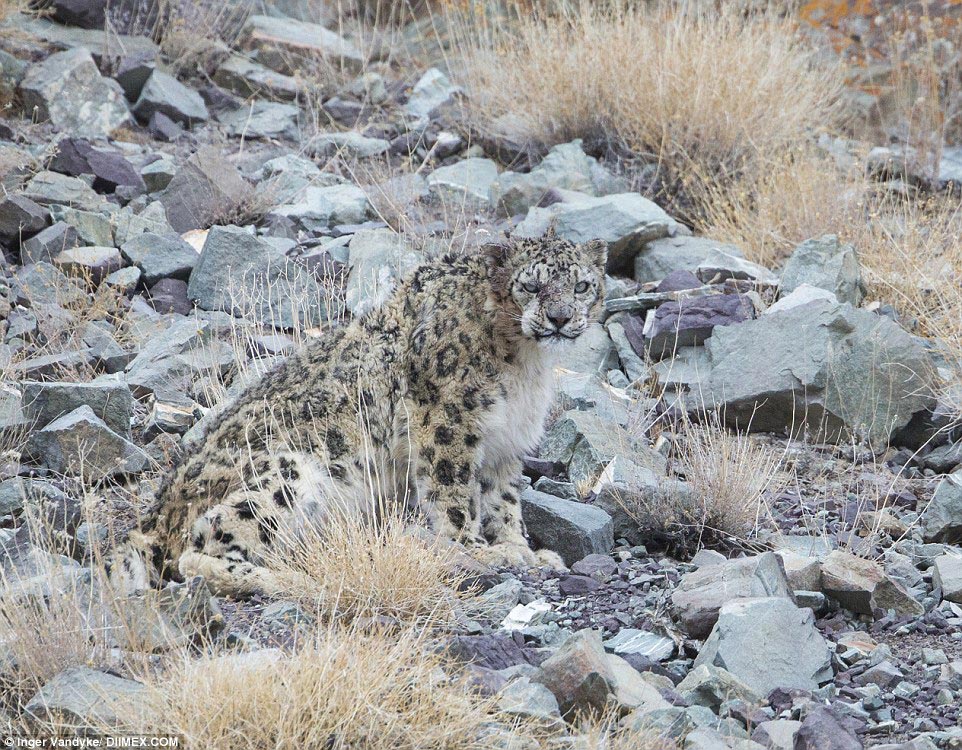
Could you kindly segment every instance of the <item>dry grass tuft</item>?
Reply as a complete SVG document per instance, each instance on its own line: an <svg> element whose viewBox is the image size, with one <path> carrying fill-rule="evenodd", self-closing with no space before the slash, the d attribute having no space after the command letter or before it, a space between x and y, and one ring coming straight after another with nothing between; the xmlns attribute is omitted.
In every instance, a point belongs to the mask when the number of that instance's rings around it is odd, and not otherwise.
<svg viewBox="0 0 962 750"><path fill-rule="evenodd" d="M746 14L725 4L717 13L701 15L666 5L647 6L614 1L575 3L573 9L552 14L520 13L514 23L464 25L457 37L470 97L470 114L477 129L501 131L537 150L579 137L593 150L635 153L659 164L658 191L683 210L687 176L693 172L723 179L746 173L758 173L773 156L810 138L813 132L839 121L842 78L837 68L827 68L797 34L790 20L772 12Z"/></svg>
<svg viewBox="0 0 962 750"><path fill-rule="evenodd" d="M695 529L700 537L706 534L719 534L745 540L756 529L767 514L766 495L777 492L787 483L782 471L783 453L759 438L725 429L718 416L710 416L704 424L685 422L677 446L673 468L687 480L692 492L692 503L680 508L681 522Z"/></svg>
<svg viewBox="0 0 962 750"><path fill-rule="evenodd" d="M488 747L482 736L491 716L493 701L480 697L462 677L451 676L443 658L429 649L423 638L413 631L387 635L333 627L318 633L315 640L294 654L268 653L182 660L164 678L151 684L151 697L146 703L144 725L137 730L182 736L186 747L233 748L239 744L254 749L312 747L339 750L364 747L373 750L468 750Z"/></svg>
<svg viewBox="0 0 962 750"><path fill-rule="evenodd" d="M310 525L294 533L281 533L268 564L285 584L290 596L320 610L327 617L339 620L373 619L430 626L452 623L457 606L465 595L458 592L464 586L465 574L458 569L455 549L440 539L409 528L399 512L385 511L379 520L367 520L356 515L335 511L322 530Z"/></svg>

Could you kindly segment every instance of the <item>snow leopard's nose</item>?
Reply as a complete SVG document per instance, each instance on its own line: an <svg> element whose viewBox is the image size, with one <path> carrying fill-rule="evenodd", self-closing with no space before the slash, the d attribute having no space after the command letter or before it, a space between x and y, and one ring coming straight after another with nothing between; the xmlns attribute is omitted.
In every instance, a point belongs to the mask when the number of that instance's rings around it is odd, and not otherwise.
<svg viewBox="0 0 962 750"><path fill-rule="evenodd" d="M554 325L557 330L561 330L572 318L572 312L568 306L560 305L549 307L546 311L546 316L550 322Z"/></svg>

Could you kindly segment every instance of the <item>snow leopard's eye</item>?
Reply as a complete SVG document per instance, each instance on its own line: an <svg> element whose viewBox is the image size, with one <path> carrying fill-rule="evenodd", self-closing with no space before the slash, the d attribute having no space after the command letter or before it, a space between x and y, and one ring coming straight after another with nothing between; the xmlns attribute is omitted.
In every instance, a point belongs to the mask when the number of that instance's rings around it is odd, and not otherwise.
<svg viewBox="0 0 962 750"><path fill-rule="evenodd" d="M537 293L540 289L540 285L534 282L527 282L523 284L523 289L527 292L533 294Z"/></svg>
<svg viewBox="0 0 962 750"><path fill-rule="evenodd" d="M574 291L579 294L587 292L590 286L587 281L580 281L575 286Z"/></svg>

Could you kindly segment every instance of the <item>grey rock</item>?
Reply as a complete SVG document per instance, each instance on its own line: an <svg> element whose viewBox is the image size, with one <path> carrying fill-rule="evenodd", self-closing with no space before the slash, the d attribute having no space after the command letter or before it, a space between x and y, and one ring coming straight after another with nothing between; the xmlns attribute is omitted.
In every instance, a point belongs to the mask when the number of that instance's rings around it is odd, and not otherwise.
<svg viewBox="0 0 962 750"><path fill-rule="evenodd" d="M695 667L708 664L723 668L732 673L759 695L767 695L776 688L814 690L833 678L831 654L824 638L815 628L813 611L796 607L791 600L783 597L737 599L722 605L717 621L694 663Z"/></svg>
<svg viewBox="0 0 962 750"><path fill-rule="evenodd" d="M894 609L898 614L921 615L924 611L923 607L908 594L902 586L887 575L882 567L875 561L858 557L848 552L837 550L827 555L821 564L822 576L822 591L837 601L844 607L860 614L872 615L875 609Z"/></svg>
<svg viewBox="0 0 962 750"><path fill-rule="evenodd" d="M187 290L188 298L204 310L219 310L241 315L254 311L258 318L280 328L294 328L297 324L313 327L326 320L331 312L325 309L324 293L318 281L302 266L291 261L284 250L239 228L215 226L210 230L199 258L190 276Z"/></svg>
<svg viewBox="0 0 962 750"><path fill-rule="evenodd" d="M126 260L140 269L145 283L149 286L164 278L188 279L192 270L198 261L198 254L193 247L176 235L163 236L151 233L143 233L135 236L121 246L120 250Z"/></svg>
<svg viewBox="0 0 962 750"><path fill-rule="evenodd" d="M168 185L157 197L165 211L167 219L176 232L183 233L192 229L205 228L228 217L251 198L252 190L233 164L229 161L215 147L203 147L193 154L175 175Z"/></svg>
<svg viewBox="0 0 962 750"><path fill-rule="evenodd" d="M655 662L665 661L675 653L676 644L672 638L652 632L630 628L624 628L614 636L604 642L604 646L618 655L623 656L627 654L639 655Z"/></svg>
<svg viewBox="0 0 962 750"><path fill-rule="evenodd" d="M607 465L615 458L629 452L634 463L663 475L665 471L665 459L635 438L622 427L594 414L573 410L562 414L544 435L539 453L542 459L566 464L571 481L576 483L596 480Z"/></svg>
<svg viewBox="0 0 962 750"><path fill-rule="evenodd" d="M237 110L220 114L218 119L230 136L249 140L262 139L276 139L297 140L300 136L300 127L301 113L298 107L290 104L263 101L259 100Z"/></svg>
<svg viewBox="0 0 962 750"><path fill-rule="evenodd" d="M5 516L19 512L23 509L27 491L27 486L25 480L21 477L15 477L0 481L0 516Z"/></svg>
<svg viewBox="0 0 962 750"><path fill-rule="evenodd" d="M17 239L35 234L45 228L49 219L49 212L37 203L22 195L9 195L0 202L0 237L7 239Z"/></svg>
<svg viewBox="0 0 962 750"><path fill-rule="evenodd" d="M118 343L109 330L106 330L95 322L87 323L82 333L82 341L89 349L89 354L104 371L110 374L122 372L135 355L128 352Z"/></svg>
<svg viewBox="0 0 962 750"><path fill-rule="evenodd" d="M95 287L107 276L123 266L122 256L118 250L111 246L83 246L63 250L53 260L53 264L69 276L79 277L87 283Z"/></svg>
<svg viewBox="0 0 962 750"><path fill-rule="evenodd" d="M624 392L613 387L608 388L597 375L560 369L555 370L556 378L556 398L557 408L567 411L572 410L591 412L600 417L624 426L629 423L629 397Z"/></svg>
<svg viewBox="0 0 962 750"><path fill-rule="evenodd" d="M367 137L355 131L337 133L322 133L311 138L306 149L316 157L328 158L342 152L349 157L362 158L368 158L385 153L390 146L389 141L379 138Z"/></svg>
<svg viewBox="0 0 962 750"><path fill-rule="evenodd" d="M65 222L57 222L28 239L21 244L21 260L24 265L41 262L49 263L64 250L75 247L79 244L79 239L76 229Z"/></svg>
<svg viewBox="0 0 962 750"><path fill-rule="evenodd" d="M32 434L27 443L27 453L39 459L52 471L60 473L82 474L87 481L97 481L105 477L141 471L146 466L147 456L132 443L109 428L88 405L83 405L48 424L40 430Z"/></svg>
<svg viewBox="0 0 962 750"><path fill-rule="evenodd" d="M141 279L141 272L138 268L131 266L127 266L111 273L103 279L103 285L119 294L131 298Z"/></svg>
<svg viewBox="0 0 962 750"><path fill-rule="evenodd" d="M49 382L25 382L22 387L23 412L37 427L40 428L86 404L112 431L128 437L134 409L134 400L125 384L121 382L87 383Z"/></svg>
<svg viewBox="0 0 962 750"><path fill-rule="evenodd" d="M775 551L782 561L792 592L805 591L818 591L821 587L821 566L820 561L812 557L801 555L788 549L780 549Z"/></svg>
<svg viewBox="0 0 962 750"><path fill-rule="evenodd" d="M122 91L116 82L102 77L89 51L81 47L51 55L28 69L20 85L24 109L31 118L50 121L61 133L74 133L84 136L106 136L132 121Z"/></svg>
<svg viewBox="0 0 962 750"><path fill-rule="evenodd" d="M481 594L477 597L477 608L480 614L493 622L500 623L519 602L523 589L523 584L516 579L510 579L494 586Z"/></svg>
<svg viewBox="0 0 962 750"><path fill-rule="evenodd" d="M297 98L300 88L295 78L272 70L242 55L232 54L216 70L213 78L215 83L244 98L260 96L291 100Z"/></svg>
<svg viewBox="0 0 962 750"><path fill-rule="evenodd" d="M207 108L202 98L197 92L181 83L174 77L156 68L143 87L139 97L133 107L133 112L143 122L148 122L155 113L162 113L173 121L189 127L191 124L205 122L210 118Z"/></svg>
<svg viewBox="0 0 962 750"><path fill-rule="evenodd" d="M634 260L634 279L642 283L660 281L677 271L686 271L694 274L698 267L717 250L735 258L743 258L742 250L733 245L720 243L709 238L690 236L678 236L659 239L644 243Z"/></svg>
<svg viewBox="0 0 962 750"><path fill-rule="evenodd" d="M412 247L403 236L389 229L364 229L354 234L349 245L349 276L345 292L346 306L354 316L360 316L382 304L390 295L399 279L424 261L423 256Z"/></svg>
<svg viewBox="0 0 962 750"><path fill-rule="evenodd" d="M309 232L318 232L340 224L360 224L375 215L365 192L355 185L338 184L324 187L310 186L303 189L293 202L277 206L268 213L267 219L282 217L293 221L295 225Z"/></svg>
<svg viewBox="0 0 962 750"><path fill-rule="evenodd" d="M113 214L115 245L119 247L140 234L149 233L164 235L172 235L177 233L167 220L166 210L161 202L156 200L151 202L138 213L134 213L128 206L123 208Z"/></svg>
<svg viewBox="0 0 962 750"><path fill-rule="evenodd" d="M317 24L286 18L273 17L262 15L253 15L248 18L242 36L241 43L245 49L256 50L259 62L281 73L292 74L295 69L323 60L345 67L354 72L359 72L364 62L364 57L356 47L333 31Z"/></svg>
<svg viewBox="0 0 962 750"><path fill-rule="evenodd" d="M124 34L119 34L113 29L82 29L70 27L41 18L19 16L16 21L18 29L50 44L57 49L68 50L83 48L91 52L95 60L101 60L106 57L106 50L122 50L129 55L145 54L155 57L160 53L157 44L147 37Z"/></svg>
<svg viewBox="0 0 962 750"><path fill-rule="evenodd" d="M637 254L647 242L669 236L678 230L678 224L657 205L635 193L622 193L599 197L593 197L578 193L567 193L564 200L545 208L531 207L526 217L515 229L514 234L523 237L541 237L552 225L559 237L580 243L595 239L604 239L608 244L608 272L617 273L631 266Z"/></svg>
<svg viewBox="0 0 962 750"><path fill-rule="evenodd" d="M50 208L52 221L64 223L75 229L78 240L77 245L82 246L114 247L114 232L111 217L99 212L82 211L67 207L55 206Z"/></svg>
<svg viewBox="0 0 962 750"><path fill-rule="evenodd" d="M157 55L152 50L143 50L127 55L118 63L113 77L122 88L127 99L132 102L138 99L144 86L156 68Z"/></svg>
<svg viewBox="0 0 962 750"><path fill-rule="evenodd" d="M753 740L769 750L794 750L794 742L796 734L801 726L801 722L789 719L775 719L762 722L755 728L751 736Z"/></svg>
<svg viewBox="0 0 962 750"><path fill-rule="evenodd" d="M568 567L590 554L607 554L613 547L612 523L609 515L599 508L551 496L528 488L521 495L522 517L530 537L537 547L549 549L559 554Z"/></svg>
<svg viewBox="0 0 962 750"><path fill-rule="evenodd" d="M468 158L434 170L427 178L428 187L445 205L453 207L461 206L473 210L486 207L490 202L491 187L498 175L497 166L492 160L483 158Z"/></svg>
<svg viewBox="0 0 962 750"><path fill-rule="evenodd" d="M15 270L13 287L19 303L33 307L40 305L70 305L79 303L86 297L77 281L66 276L58 269L46 262L38 262Z"/></svg>
<svg viewBox="0 0 962 750"><path fill-rule="evenodd" d="M714 404L724 405L725 420L744 429L771 431L809 427L814 433L829 437L853 433L865 437L872 445L885 443L893 431L906 425L915 413L926 410L935 403L928 389L932 376L932 365L923 344L888 319L848 305L819 301L744 323L716 328L706 344L712 363L708 391Z"/></svg>
<svg viewBox="0 0 962 750"><path fill-rule="evenodd" d="M949 473L958 467L962 467L962 441L958 441L936 447L922 459L926 467L940 474Z"/></svg>
<svg viewBox="0 0 962 750"><path fill-rule="evenodd" d="M673 608L691 637L705 638L717 622L720 608L734 599L779 597L792 601L792 593L780 558L772 552L766 552L759 555L729 561L716 565L700 568L684 575L671 597Z"/></svg>
<svg viewBox="0 0 962 750"><path fill-rule="evenodd" d="M591 322L585 332L568 347L564 357L563 365L565 369L580 373L595 375L601 375L612 369L617 368L619 363L618 350L602 324L597 322Z"/></svg>
<svg viewBox="0 0 962 750"><path fill-rule="evenodd" d="M24 196L42 205L50 205L55 204L66 205L80 210L95 211L103 208L106 204L105 198L99 194L83 180L49 171L40 171L32 177L24 187L23 192Z"/></svg>
<svg viewBox="0 0 962 750"><path fill-rule="evenodd" d="M611 340L617 351L621 366L627 375L629 382L642 383L646 382L650 374L650 370L645 361L634 349L630 339L624 327L622 320L608 319L605 323L605 327Z"/></svg>
<svg viewBox="0 0 962 750"><path fill-rule="evenodd" d="M769 315L793 309L809 303L823 300L833 303L838 303L837 297L830 291L802 283L787 295L781 296L779 300L765 310L762 314Z"/></svg>
<svg viewBox="0 0 962 750"><path fill-rule="evenodd" d="M582 630L573 634L542 664L536 679L553 693L563 714L592 709L602 710L614 692L614 675L607 659L599 633L591 630Z"/></svg>
<svg viewBox="0 0 962 750"><path fill-rule="evenodd" d="M161 157L147 164L140 169L140 174L148 191L152 193L160 191L167 187L176 173L177 169L176 164L172 159Z"/></svg>
<svg viewBox="0 0 962 750"><path fill-rule="evenodd" d="M848 244L841 244L836 235L827 235L807 240L796 247L781 273L781 289L783 293L793 291L803 284L827 290L835 294L838 300L858 306L864 296L864 287L861 277L859 262L854 247Z"/></svg>
<svg viewBox="0 0 962 750"><path fill-rule="evenodd" d="M460 87L454 86L445 74L436 68L431 68L424 73L414 86L404 106L404 111L410 116L417 118L427 118L439 107L451 101L461 91Z"/></svg>
<svg viewBox="0 0 962 750"><path fill-rule="evenodd" d="M74 667L59 673L43 685L24 707L27 716L38 722L72 726L81 731L88 729L95 731L108 727L119 727L124 725L148 697L148 690L143 684L85 667Z"/></svg>
<svg viewBox="0 0 962 750"><path fill-rule="evenodd" d="M740 700L750 704L759 702L762 697L737 677L723 668L708 664L702 664L693 668L677 686L677 691L691 705L705 706L717 711L725 701Z"/></svg>
<svg viewBox="0 0 962 750"><path fill-rule="evenodd" d="M943 599L949 601L962 604L962 554L945 554L936 558L933 567L933 584L941 589Z"/></svg>
<svg viewBox="0 0 962 750"><path fill-rule="evenodd" d="M793 750L862 750L863 746L860 740L827 708L816 704L807 714L797 732Z"/></svg>
<svg viewBox="0 0 962 750"><path fill-rule="evenodd" d="M696 275L705 283L718 283L729 279L744 280L751 280L774 286L778 283L778 277L766 268L737 256L731 255L719 249L714 249L701 261L695 271Z"/></svg>
<svg viewBox="0 0 962 750"><path fill-rule="evenodd" d="M553 693L546 687L525 677L521 677L508 685L498 696L498 708L510 715L534 722L539 726L548 730L561 730L564 726L557 701Z"/></svg>
<svg viewBox="0 0 962 750"><path fill-rule="evenodd" d="M527 173L503 172L491 186L491 201L502 214L509 216L525 213L530 207L535 206L553 189L571 190L593 196L625 191L628 187L612 175L592 157L583 152L581 139L554 146L536 167Z"/></svg>
<svg viewBox="0 0 962 750"><path fill-rule="evenodd" d="M928 542L943 542L953 544L962 543L962 471L957 470L943 479L922 515L922 524L923 538Z"/></svg>
<svg viewBox="0 0 962 750"><path fill-rule="evenodd" d="M711 336L716 326L730 325L752 319L754 315L754 308L748 296L737 294L722 294L668 302L656 308L648 334L647 349L651 358L660 359L673 354L680 347L700 345Z"/></svg>

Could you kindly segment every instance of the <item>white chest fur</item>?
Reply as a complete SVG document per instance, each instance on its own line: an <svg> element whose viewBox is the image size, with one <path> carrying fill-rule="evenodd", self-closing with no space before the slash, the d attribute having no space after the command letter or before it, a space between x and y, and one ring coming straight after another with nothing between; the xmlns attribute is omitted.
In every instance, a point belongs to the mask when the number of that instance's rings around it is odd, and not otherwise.
<svg viewBox="0 0 962 750"><path fill-rule="evenodd" d="M513 461L537 447L542 435L545 419L553 401L554 387L553 359L539 347L533 346L520 353L514 366L502 376L502 383L506 391L506 397L498 400L487 414L483 424L482 457L483 464L493 467L508 461Z"/></svg>

